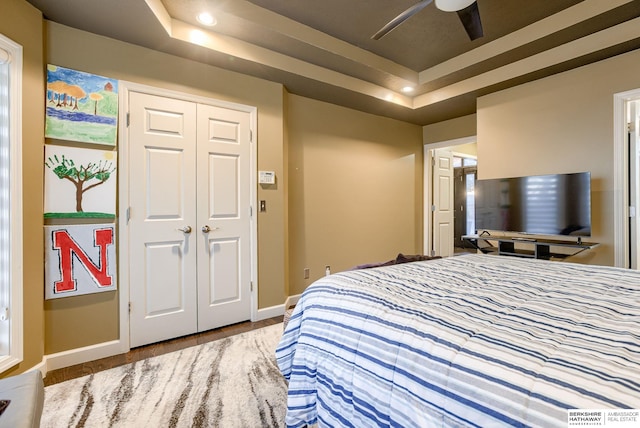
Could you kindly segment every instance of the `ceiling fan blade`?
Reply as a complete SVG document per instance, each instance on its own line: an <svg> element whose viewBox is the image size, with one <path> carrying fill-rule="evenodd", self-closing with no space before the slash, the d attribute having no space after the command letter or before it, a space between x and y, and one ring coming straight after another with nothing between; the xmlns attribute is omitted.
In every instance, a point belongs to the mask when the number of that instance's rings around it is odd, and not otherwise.
<svg viewBox="0 0 640 428"><path fill-rule="evenodd" d="M374 40L378 40L383 37L397 27L406 20L421 10L432 2L434 0L422 0L400 14L384 26L376 33L370 38Z"/></svg>
<svg viewBox="0 0 640 428"><path fill-rule="evenodd" d="M477 2L474 2L469 6L461 10L457 11L459 17L470 39L474 40L483 36L483 30L479 11Z"/></svg>

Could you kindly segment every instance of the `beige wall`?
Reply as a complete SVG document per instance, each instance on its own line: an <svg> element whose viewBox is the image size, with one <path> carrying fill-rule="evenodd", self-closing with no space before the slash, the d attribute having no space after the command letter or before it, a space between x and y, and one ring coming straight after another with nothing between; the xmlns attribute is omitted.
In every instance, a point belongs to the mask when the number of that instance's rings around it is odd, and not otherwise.
<svg viewBox="0 0 640 428"><path fill-rule="evenodd" d="M613 161L614 157L613 136L613 94L640 88L640 50L629 53L574 70L482 97L478 101L478 165L479 178L495 178L513 176L590 171L592 175L592 240L602 244L596 250L584 253L582 260L590 263L614 265L614 194Z"/></svg>
<svg viewBox="0 0 640 428"><path fill-rule="evenodd" d="M476 135L476 124L477 118L475 114L465 116L433 124L427 125L423 127L423 140L424 144L430 144L459 139L474 136Z"/></svg>
<svg viewBox="0 0 640 428"><path fill-rule="evenodd" d="M453 146L452 149L455 154L459 154L473 156L477 156L477 144L475 142L471 143L458 145Z"/></svg>
<svg viewBox="0 0 640 428"><path fill-rule="evenodd" d="M325 265L330 265L333 272L344 270L359 264L390 260L400 252L407 254L420 253L422 248L422 176L423 164L421 127L390 119L384 118L297 96L289 95L287 102L287 124L289 144L289 175L290 295L299 294L314 280L324 275ZM310 279L305 280L303 275L304 268L310 268Z"/></svg>
<svg viewBox="0 0 640 428"><path fill-rule="evenodd" d="M41 167L43 159L44 123L43 95L44 91L43 64L43 41L41 13L23 0L2 0L0 16L0 33L23 46L22 132L23 182L23 267L24 289L23 293L24 307L24 358L22 363L1 375L5 376L27 370L42 362L44 340L43 319L43 218L43 172Z"/></svg>
<svg viewBox="0 0 640 428"><path fill-rule="evenodd" d="M46 62L52 64L119 79L211 98L254 106L258 107L258 169L274 170L279 178L284 176L284 158L283 90L281 85L269 82L84 32L50 22L45 22L45 35L47 43ZM63 299L45 301L45 353L49 354L90 345L118 338L118 297L116 291ZM258 188L258 198L267 201L268 212L258 214L258 263L259 309L284 303L286 286L285 263L286 234L284 186L280 183L275 186ZM43 91L38 102L42 105ZM37 269L42 274L42 266ZM73 326L73 334L68 333Z"/></svg>

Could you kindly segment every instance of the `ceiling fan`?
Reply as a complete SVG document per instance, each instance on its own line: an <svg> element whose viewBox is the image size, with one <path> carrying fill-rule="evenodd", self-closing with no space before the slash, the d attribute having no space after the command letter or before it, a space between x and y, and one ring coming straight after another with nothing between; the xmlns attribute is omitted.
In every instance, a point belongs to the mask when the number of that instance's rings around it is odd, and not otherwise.
<svg viewBox="0 0 640 428"><path fill-rule="evenodd" d="M450 12L456 11L470 39L473 40L483 36L483 31L478 6L476 0L435 0L435 4L437 8L443 11ZM378 40L383 37L398 26L431 3L433 0L421 0L394 18L371 37L374 40Z"/></svg>

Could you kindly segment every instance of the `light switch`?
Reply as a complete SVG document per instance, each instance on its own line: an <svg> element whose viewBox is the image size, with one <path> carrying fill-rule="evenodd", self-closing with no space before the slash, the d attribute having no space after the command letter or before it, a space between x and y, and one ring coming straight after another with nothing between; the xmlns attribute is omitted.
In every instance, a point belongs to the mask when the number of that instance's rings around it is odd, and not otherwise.
<svg viewBox="0 0 640 428"><path fill-rule="evenodd" d="M266 212L266 200L260 200L259 208L260 212Z"/></svg>

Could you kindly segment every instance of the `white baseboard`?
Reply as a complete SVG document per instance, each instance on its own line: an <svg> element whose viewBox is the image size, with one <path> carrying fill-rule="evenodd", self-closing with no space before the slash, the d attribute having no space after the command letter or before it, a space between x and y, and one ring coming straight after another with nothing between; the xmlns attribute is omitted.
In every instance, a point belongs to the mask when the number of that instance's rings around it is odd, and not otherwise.
<svg viewBox="0 0 640 428"><path fill-rule="evenodd" d="M287 298L284 304L261 309L258 309L256 318L251 321L259 321L270 318L284 315L286 309L292 306L296 305L301 296L302 295L294 295Z"/></svg>
<svg viewBox="0 0 640 428"><path fill-rule="evenodd" d="M125 353L130 350L118 340L107 342L48 355L44 357L45 372L75 365L108 357Z"/></svg>
<svg viewBox="0 0 640 428"><path fill-rule="evenodd" d="M285 304L285 308L288 308L292 306L295 306L299 300L301 296L301 294L299 294L297 295L290 296L286 299Z"/></svg>
<svg viewBox="0 0 640 428"><path fill-rule="evenodd" d="M282 305L278 305L262 309L258 309L256 319L251 321L259 321L278 316L284 315L285 307L283 303Z"/></svg>

